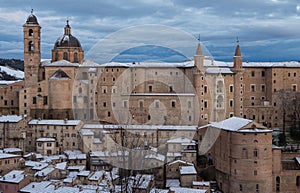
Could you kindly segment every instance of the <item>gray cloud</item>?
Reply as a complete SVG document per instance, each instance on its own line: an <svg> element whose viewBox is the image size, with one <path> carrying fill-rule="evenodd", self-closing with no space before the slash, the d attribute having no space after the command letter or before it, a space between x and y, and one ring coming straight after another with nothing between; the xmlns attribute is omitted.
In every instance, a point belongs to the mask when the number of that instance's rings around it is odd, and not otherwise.
<svg viewBox="0 0 300 193"><path fill-rule="evenodd" d="M230 61L234 52L235 42L236 37L239 36L240 42L245 60L299 60L299 56L300 46L292 42L300 42L299 26L300 14L300 3L296 0L254 0L250 1L246 0L228 0L224 1L216 0L168 0L164 1L158 0L118 0L110 1L88 0L63 0L42 1L38 0L12 0L1 2L0 15L0 32L1 42L0 57L10 57L23 58L22 54L18 51L22 49L22 26L30 12L31 7L35 9L34 13L38 18L39 22L42 27L42 44L43 58L49 58L51 50L56 39L62 34L66 19L69 19L72 28L72 32L81 42L86 52L101 39L121 29L133 26L148 24L158 24L170 26L187 32L195 36L200 33L202 41L216 59L226 60ZM272 49L265 54L260 53L262 48L267 46L272 46ZM285 52L283 57L282 49L283 47L291 51ZM196 44L196 40L194 44L189 47L194 48ZM16 49L15 45L21 46Z"/></svg>

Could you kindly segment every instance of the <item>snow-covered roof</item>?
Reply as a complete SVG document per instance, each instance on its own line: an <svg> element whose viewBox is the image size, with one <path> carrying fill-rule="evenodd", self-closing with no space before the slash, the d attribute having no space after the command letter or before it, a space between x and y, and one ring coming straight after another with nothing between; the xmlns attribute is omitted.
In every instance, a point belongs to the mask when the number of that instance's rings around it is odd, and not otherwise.
<svg viewBox="0 0 300 193"><path fill-rule="evenodd" d="M32 182L20 190L21 192L32 193L39 193L43 192L44 193L51 190L55 191L54 190L54 186L51 186L52 183L48 181L42 181L40 182Z"/></svg>
<svg viewBox="0 0 300 193"><path fill-rule="evenodd" d="M167 152L167 157L182 157L182 154L177 152Z"/></svg>
<svg viewBox="0 0 300 193"><path fill-rule="evenodd" d="M145 158L148 159L154 159L158 160L162 162L165 160L165 156L161 154L149 154L145 155Z"/></svg>
<svg viewBox="0 0 300 193"><path fill-rule="evenodd" d="M182 68L193 67L194 65L194 61L190 60L192 61L180 62L176 63L160 62L141 62L129 63L115 62L111 62L99 65L102 67L120 67L137 68Z"/></svg>
<svg viewBox="0 0 300 193"><path fill-rule="evenodd" d="M22 120L23 119L25 118L23 116L13 115L1 115L0 118L0 122L4 122L5 124L5 122L16 123Z"/></svg>
<svg viewBox="0 0 300 193"><path fill-rule="evenodd" d="M194 166L180 166L180 174L183 175L190 175L197 174L197 172Z"/></svg>
<svg viewBox="0 0 300 193"><path fill-rule="evenodd" d="M81 129L80 131L81 135L86 136L90 136L94 135L94 131L93 133L90 129Z"/></svg>
<svg viewBox="0 0 300 193"><path fill-rule="evenodd" d="M175 193L207 193L207 190L201 189L186 188L178 187L170 187L170 191L174 192Z"/></svg>
<svg viewBox="0 0 300 193"><path fill-rule="evenodd" d="M65 170L67 166L67 162L60 162L62 163L57 163L55 167L56 169L61 170Z"/></svg>
<svg viewBox="0 0 300 193"><path fill-rule="evenodd" d="M49 175L51 173L56 169L52 167L46 167L48 168L44 168L43 170L36 172L34 176L42 177L45 176Z"/></svg>
<svg viewBox="0 0 300 193"><path fill-rule="evenodd" d="M218 122L213 122L208 125L209 126L224 130L238 132L272 132L272 130L270 130L260 124L255 122L252 120L236 117L232 117L225 120Z"/></svg>
<svg viewBox="0 0 300 193"><path fill-rule="evenodd" d="M25 177L26 176L22 173L25 171L17 170L13 170L11 171L2 177L0 177L0 182L18 183L20 183Z"/></svg>
<svg viewBox="0 0 300 193"><path fill-rule="evenodd" d="M183 145L196 145L196 141L192 140L193 139L184 138L180 137L180 138L171 139L166 142L169 143L179 143Z"/></svg>
<svg viewBox="0 0 300 193"><path fill-rule="evenodd" d="M120 129L137 130L180 130L178 131L185 130L197 131L197 126L183 126L165 125L112 125L94 124L84 124L82 128L83 129Z"/></svg>
<svg viewBox="0 0 300 193"><path fill-rule="evenodd" d="M86 177L90 175L90 171L86 170L84 170L80 171L77 175L78 176L86 176Z"/></svg>
<svg viewBox="0 0 300 193"><path fill-rule="evenodd" d="M97 171L93 174L92 175L89 179L91 181L96 181L100 180L105 173L105 171L101 170L102 171Z"/></svg>
<svg viewBox="0 0 300 193"><path fill-rule="evenodd" d="M29 120L28 125L63 125L74 126L79 125L81 121L79 120L42 120L34 119L30 121Z"/></svg>
<svg viewBox="0 0 300 193"><path fill-rule="evenodd" d="M195 165L186 161L178 160L174 160L176 161L173 161L167 164L168 166L171 165L178 163L180 163L192 166Z"/></svg>
<svg viewBox="0 0 300 193"><path fill-rule="evenodd" d="M0 153L0 159L6 159L10 158L21 157L20 155L9 154L5 153Z"/></svg>
<svg viewBox="0 0 300 193"><path fill-rule="evenodd" d="M166 185L167 189L169 187L180 187L180 183L179 179L166 179Z"/></svg>
<svg viewBox="0 0 300 193"><path fill-rule="evenodd" d="M129 152L127 151L119 151L115 152L109 151L92 151L94 152L90 152L90 156L95 157L113 157L124 156L128 156L129 154Z"/></svg>
<svg viewBox="0 0 300 193"><path fill-rule="evenodd" d="M258 68L256 67L272 68L281 67L294 68L298 68L300 67L300 63L297 61L287 61L285 62L243 62L242 66L246 68L249 67L254 67Z"/></svg>
<svg viewBox="0 0 300 193"><path fill-rule="evenodd" d="M46 60L41 62L41 66L48 67L78 67L79 65L79 63L72 63L66 60L61 60L53 62L50 61L52 60Z"/></svg>
<svg viewBox="0 0 300 193"><path fill-rule="evenodd" d="M5 153L12 153L17 152L21 152L23 151L19 148L4 148L3 151Z"/></svg>
<svg viewBox="0 0 300 193"><path fill-rule="evenodd" d="M25 166L30 167L32 167L33 170L41 170L47 167L49 165L46 163L41 162L29 161L25 161Z"/></svg>
<svg viewBox="0 0 300 193"><path fill-rule="evenodd" d="M86 159L86 154L70 154L69 156L68 154L68 159L71 160L75 160L79 159L84 160Z"/></svg>
<svg viewBox="0 0 300 193"><path fill-rule="evenodd" d="M210 182L208 181L194 181L193 180L192 185L199 186L205 186L209 187L210 186Z"/></svg>
<svg viewBox="0 0 300 193"><path fill-rule="evenodd" d="M81 171L85 169L85 165L77 165L75 166L67 166L69 167L66 169L71 170Z"/></svg>
<svg viewBox="0 0 300 193"><path fill-rule="evenodd" d="M55 142L55 138L39 138L35 141L40 142Z"/></svg>
<svg viewBox="0 0 300 193"><path fill-rule="evenodd" d="M82 154L82 151L80 150L66 150L63 152L67 155L78 154Z"/></svg>

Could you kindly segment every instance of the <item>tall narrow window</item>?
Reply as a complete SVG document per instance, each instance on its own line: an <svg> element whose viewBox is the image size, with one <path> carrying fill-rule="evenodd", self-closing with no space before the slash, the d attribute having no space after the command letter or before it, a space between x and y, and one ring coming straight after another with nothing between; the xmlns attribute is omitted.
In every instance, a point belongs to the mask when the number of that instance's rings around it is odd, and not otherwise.
<svg viewBox="0 0 300 193"><path fill-rule="evenodd" d="M68 60L68 53L66 52L63 53L63 58L64 60Z"/></svg>
<svg viewBox="0 0 300 193"><path fill-rule="evenodd" d="M74 62L78 62L78 54L76 53L74 53Z"/></svg>
<svg viewBox="0 0 300 193"><path fill-rule="evenodd" d="M152 92L152 85L149 85L148 89L149 87L149 92Z"/></svg>
<svg viewBox="0 0 300 193"><path fill-rule="evenodd" d="M300 176L297 176L296 179L296 186L300 186Z"/></svg>
<svg viewBox="0 0 300 193"><path fill-rule="evenodd" d="M28 44L28 51L34 51L34 44L31 40Z"/></svg>
<svg viewBox="0 0 300 193"><path fill-rule="evenodd" d="M55 55L55 61L59 60L58 59L58 52L56 52Z"/></svg>
<svg viewBox="0 0 300 193"><path fill-rule="evenodd" d="M31 38L33 35L33 30L31 29L29 29L29 32L28 34Z"/></svg>
<svg viewBox="0 0 300 193"><path fill-rule="evenodd" d="M278 175L276 178L276 192L280 192L280 178Z"/></svg>
<svg viewBox="0 0 300 193"><path fill-rule="evenodd" d="M256 192L258 193L259 191L259 184L256 184Z"/></svg>

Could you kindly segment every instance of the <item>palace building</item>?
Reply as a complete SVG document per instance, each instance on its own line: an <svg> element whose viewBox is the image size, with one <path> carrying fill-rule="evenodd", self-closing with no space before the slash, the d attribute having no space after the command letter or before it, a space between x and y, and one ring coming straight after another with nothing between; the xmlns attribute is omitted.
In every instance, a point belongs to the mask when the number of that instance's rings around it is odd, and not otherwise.
<svg viewBox="0 0 300 193"><path fill-rule="evenodd" d="M297 98L300 70L298 62L243 62L239 43L237 43L232 62L216 61L209 57L203 55L200 40L193 60L179 63L155 63L151 62L131 63L109 62L111 63L100 64L84 59L84 51L79 40L72 34L70 25L68 21L64 29L64 34L55 41L52 51L52 59L41 61L41 27L36 16L31 13L23 26L24 46L24 62L25 76L24 81L10 84L0 88L0 111L1 115L18 114L37 119L78 119L88 122L98 121L109 124L132 124L187 125L204 125L211 121L220 121L233 116L251 119L270 127L278 127L283 125L284 119L287 124L295 123L298 119Z"/></svg>

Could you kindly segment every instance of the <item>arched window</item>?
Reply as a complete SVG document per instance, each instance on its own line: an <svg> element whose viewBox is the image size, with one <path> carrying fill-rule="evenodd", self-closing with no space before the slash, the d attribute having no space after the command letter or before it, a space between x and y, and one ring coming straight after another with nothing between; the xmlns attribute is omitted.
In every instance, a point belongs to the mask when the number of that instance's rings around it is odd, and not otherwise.
<svg viewBox="0 0 300 193"><path fill-rule="evenodd" d="M224 100L223 101L223 96L219 95L217 99L217 108L223 108L223 104Z"/></svg>
<svg viewBox="0 0 300 193"><path fill-rule="evenodd" d="M222 93L223 91L223 82L221 80L217 82L217 93Z"/></svg>
<svg viewBox="0 0 300 193"><path fill-rule="evenodd" d="M278 175L276 178L276 192L280 192L280 178Z"/></svg>
<svg viewBox="0 0 300 193"><path fill-rule="evenodd" d="M42 92L42 90L39 86L38 91L38 92Z"/></svg>
<svg viewBox="0 0 300 193"><path fill-rule="evenodd" d="M68 53L66 52L63 53L63 58L64 60L68 60Z"/></svg>
<svg viewBox="0 0 300 193"><path fill-rule="evenodd" d="M29 32L28 34L31 38L33 35L33 30L31 29L29 29Z"/></svg>
<svg viewBox="0 0 300 193"><path fill-rule="evenodd" d="M28 44L28 51L34 51L34 44L31 40Z"/></svg>
<svg viewBox="0 0 300 193"><path fill-rule="evenodd" d="M76 53L74 53L74 62L78 62L78 54Z"/></svg>

